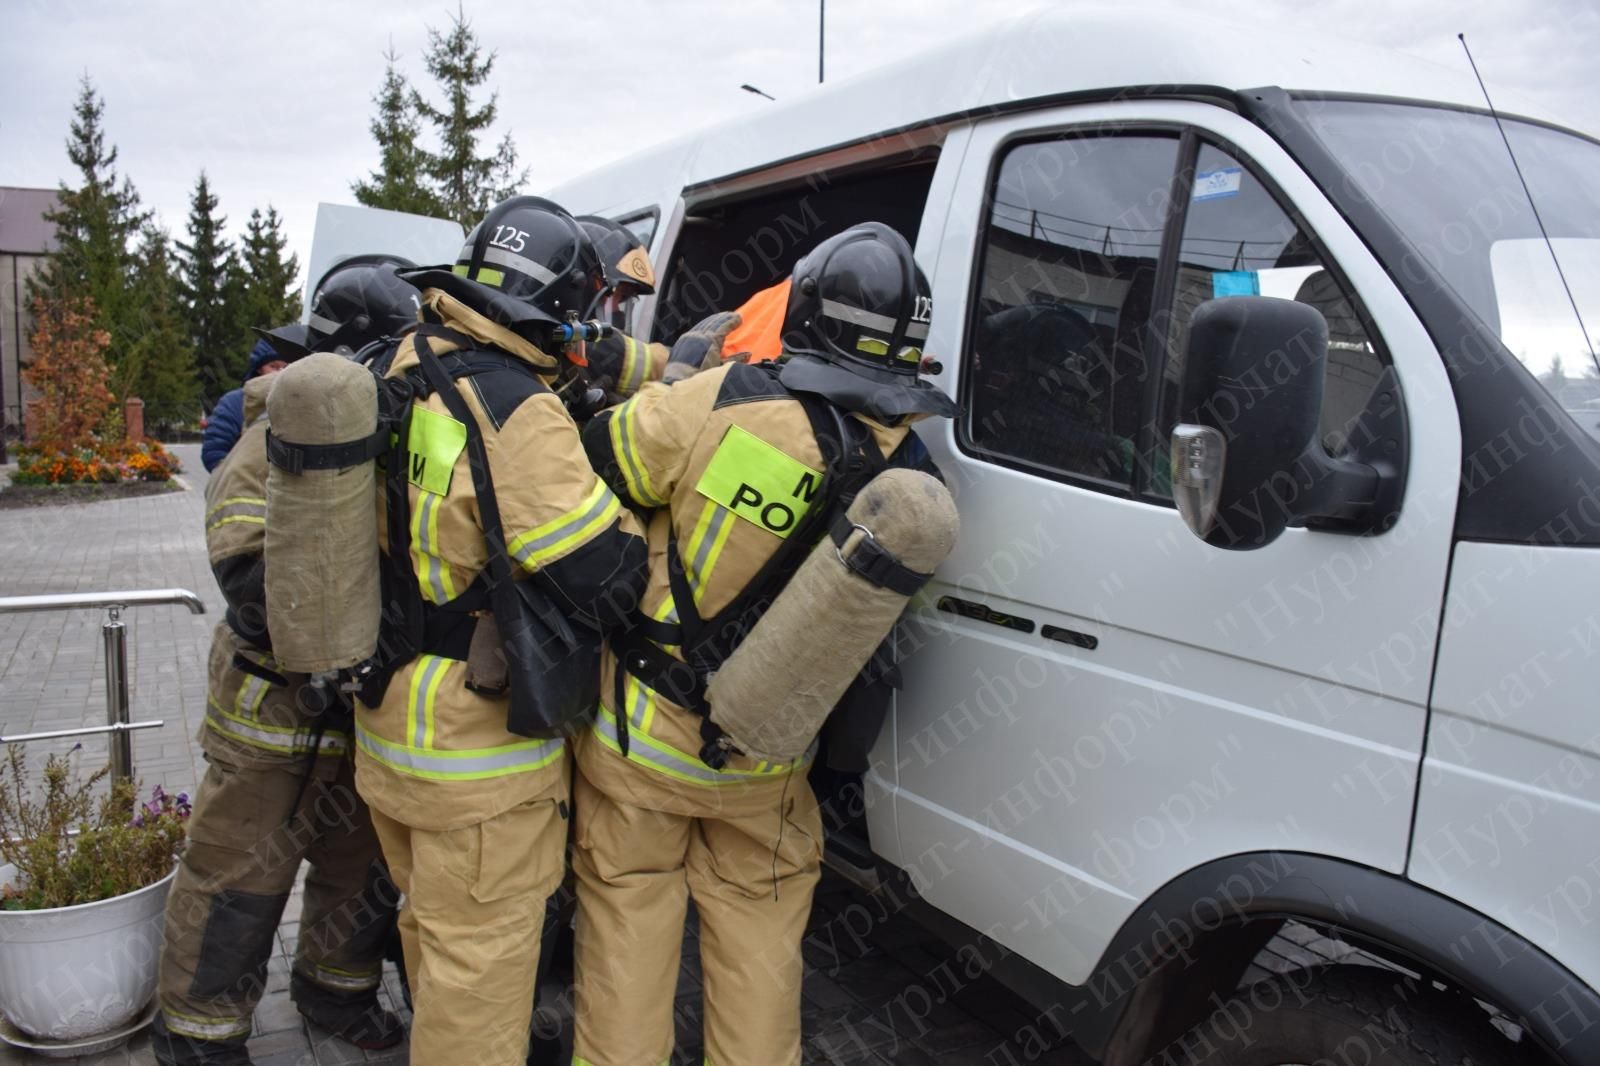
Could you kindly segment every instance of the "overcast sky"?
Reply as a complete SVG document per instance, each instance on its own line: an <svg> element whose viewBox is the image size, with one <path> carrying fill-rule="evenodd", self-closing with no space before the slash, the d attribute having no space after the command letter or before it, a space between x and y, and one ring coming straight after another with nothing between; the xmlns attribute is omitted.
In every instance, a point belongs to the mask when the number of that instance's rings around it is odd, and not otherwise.
<svg viewBox="0 0 1600 1066"><path fill-rule="evenodd" d="M377 157L367 127L390 42L415 85L431 90L421 59L428 25L446 26L451 8L447 0L276 0L271 4L213 0L112 2L9 0L0 16L0 185L53 186L70 175L64 148L78 78L87 72L104 96L107 138L120 149L119 165L170 230L181 233L195 176L205 168L235 235L253 207L273 203L282 212L303 269L318 201L351 202L349 183L371 169ZM499 51L493 80L500 92L500 130L510 130L530 171L530 192L706 123L771 105L738 88L747 81L782 99L803 92L817 80L817 4L812 0L498 0L465 0L466 12L486 46ZM1593 0L1492 0L1465 8L1457 0L1242 0L1226 8L1228 18L1324 37L1338 35L1460 65L1456 32L1466 31L1492 90L1529 97L1589 132L1600 133L1595 57L1600 51L1600 13ZM827 5L827 72L830 82L912 54L973 26L1044 5L1035 0L834 0ZM1192 3L1140 0L1140 10L1195 9Z"/></svg>

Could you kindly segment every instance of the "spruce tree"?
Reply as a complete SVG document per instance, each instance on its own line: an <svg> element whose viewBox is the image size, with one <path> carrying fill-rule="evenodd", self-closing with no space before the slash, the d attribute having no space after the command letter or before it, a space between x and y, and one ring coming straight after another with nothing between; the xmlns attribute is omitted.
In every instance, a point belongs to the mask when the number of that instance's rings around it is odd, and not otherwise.
<svg viewBox="0 0 1600 1066"><path fill-rule="evenodd" d="M130 293L141 317L141 329L113 374L113 390L118 396L137 395L145 401L146 427L190 421L199 413L201 390L179 289L177 268L166 232L155 225L145 225L137 252Z"/></svg>
<svg viewBox="0 0 1600 1066"><path fill-rule="evenodd" d="M482 107L473 107L473 92L485 84L494 69L495 53L484 54L464 13L458 9L446 34L429 27L429 43L424 63L444 94L442 106L435 107L413 90L412 99L416 111L435 128L440 146L438 152L423 152L423 171L433 184L442 202L444 214L471 228L493 204L515 193L527 179L527 169L518 170L516 151L508 132L492 155L478 156L479 137L494 123L497 113L497 93L491 92Z"/></svg>
<svg viewBox="0 0 1600 1066"><path fill-rule="evenodd" d="M218 203L202 170L190 202L187 242L175 242L180 255L179 289L189 341L193 348L201 387L207 403L212 405L223 393L238 386L248 365L248 334L241 328L239 308L243 288L233 248L223 233L225 218L217 213Z"/></svg>
<svg viewBox="0 0 1600 1066"><path fill-rule="evenodd" d="M282 228L282 218L270 204L264 215L260 209L252 209L240 250L243 293L241 307L243 324L247 327L270 328L300 319L301 306L297 257L287 253L287 238Z"/></svg>
<svg viewBox="0 0 1600 1066"><path fill-rule="evenodd" d="M114 364L137 322L130 322L127 278L132 264L133 240L150 214L140 209L140 198L128 179L117 180L117 147L107 147L102 123L105 106L88 77L82 78L66 148L70 161L80 174L77 187L60 184L59 206L44 217L55 226L56 247L29 282L29 295L53 301L89 298L95 310L96 324L112 336L107 358Z"/></svg>
<svg viewBox="0 0 1600 1066"><path fill-rule="evenodd" d="M366 206L440 217L446 213L443 204L428 183L424 170L427 154L420 148L421 122L409 84L397 67L398 56L392 48L384 55L387 63L383 84L373 100L378 110L368 126L379 150L379 168L371 173L367 180L352 183L352 191L358 202Z"/></svg>

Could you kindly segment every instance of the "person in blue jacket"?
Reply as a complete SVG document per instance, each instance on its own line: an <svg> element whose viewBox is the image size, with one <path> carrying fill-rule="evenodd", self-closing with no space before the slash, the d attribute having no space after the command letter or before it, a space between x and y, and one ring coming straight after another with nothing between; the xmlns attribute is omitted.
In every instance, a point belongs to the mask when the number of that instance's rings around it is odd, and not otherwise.
<svg viewBox="0 0 1600 1066"><path fill-rule="evenodd" d="M223 394L211 412L202 439L202 463L209 473L224 460L239 438L243 429L243 386ZM257 341L250 353L248 369L244 381L283 369L289 362L264 339Z"/></svg>

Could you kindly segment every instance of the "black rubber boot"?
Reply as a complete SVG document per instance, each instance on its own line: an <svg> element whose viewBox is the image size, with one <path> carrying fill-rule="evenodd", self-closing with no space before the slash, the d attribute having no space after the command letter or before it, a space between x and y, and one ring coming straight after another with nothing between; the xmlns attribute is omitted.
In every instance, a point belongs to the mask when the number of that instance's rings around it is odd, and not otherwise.
<svg viewBox="0 0 1600 1066"><path fill-rule="evenodd" d="M405 1038L405 1028L399 1017L379 1005L376 990L352 994L342 994L323 988L297 972L291 974L291 997L300 1013L311 1023L353 1046L368 1050L378 1050L393 1047Z"/></svg>
<svg viewBox="0 0 1600 1066"><path fill-rule="evenodd" d="M158 1066L254 1066L245 1045L246 1037L224 1040L202 1040L174 1034L166 1026L163 1015L158 1013L151 1030L151 1048Z"/></svg>

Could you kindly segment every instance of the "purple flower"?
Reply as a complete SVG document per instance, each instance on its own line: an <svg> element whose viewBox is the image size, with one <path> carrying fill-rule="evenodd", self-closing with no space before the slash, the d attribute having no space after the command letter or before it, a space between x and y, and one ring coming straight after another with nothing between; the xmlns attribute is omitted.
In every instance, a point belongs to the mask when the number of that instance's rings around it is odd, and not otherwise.
<svg viewBox="0 0 1600 1066"><path fill-rule="evenodd" d="M142 828L144 825L144 821L143 810L135 813L132 820L131 825L136 828Z"/></svg>

